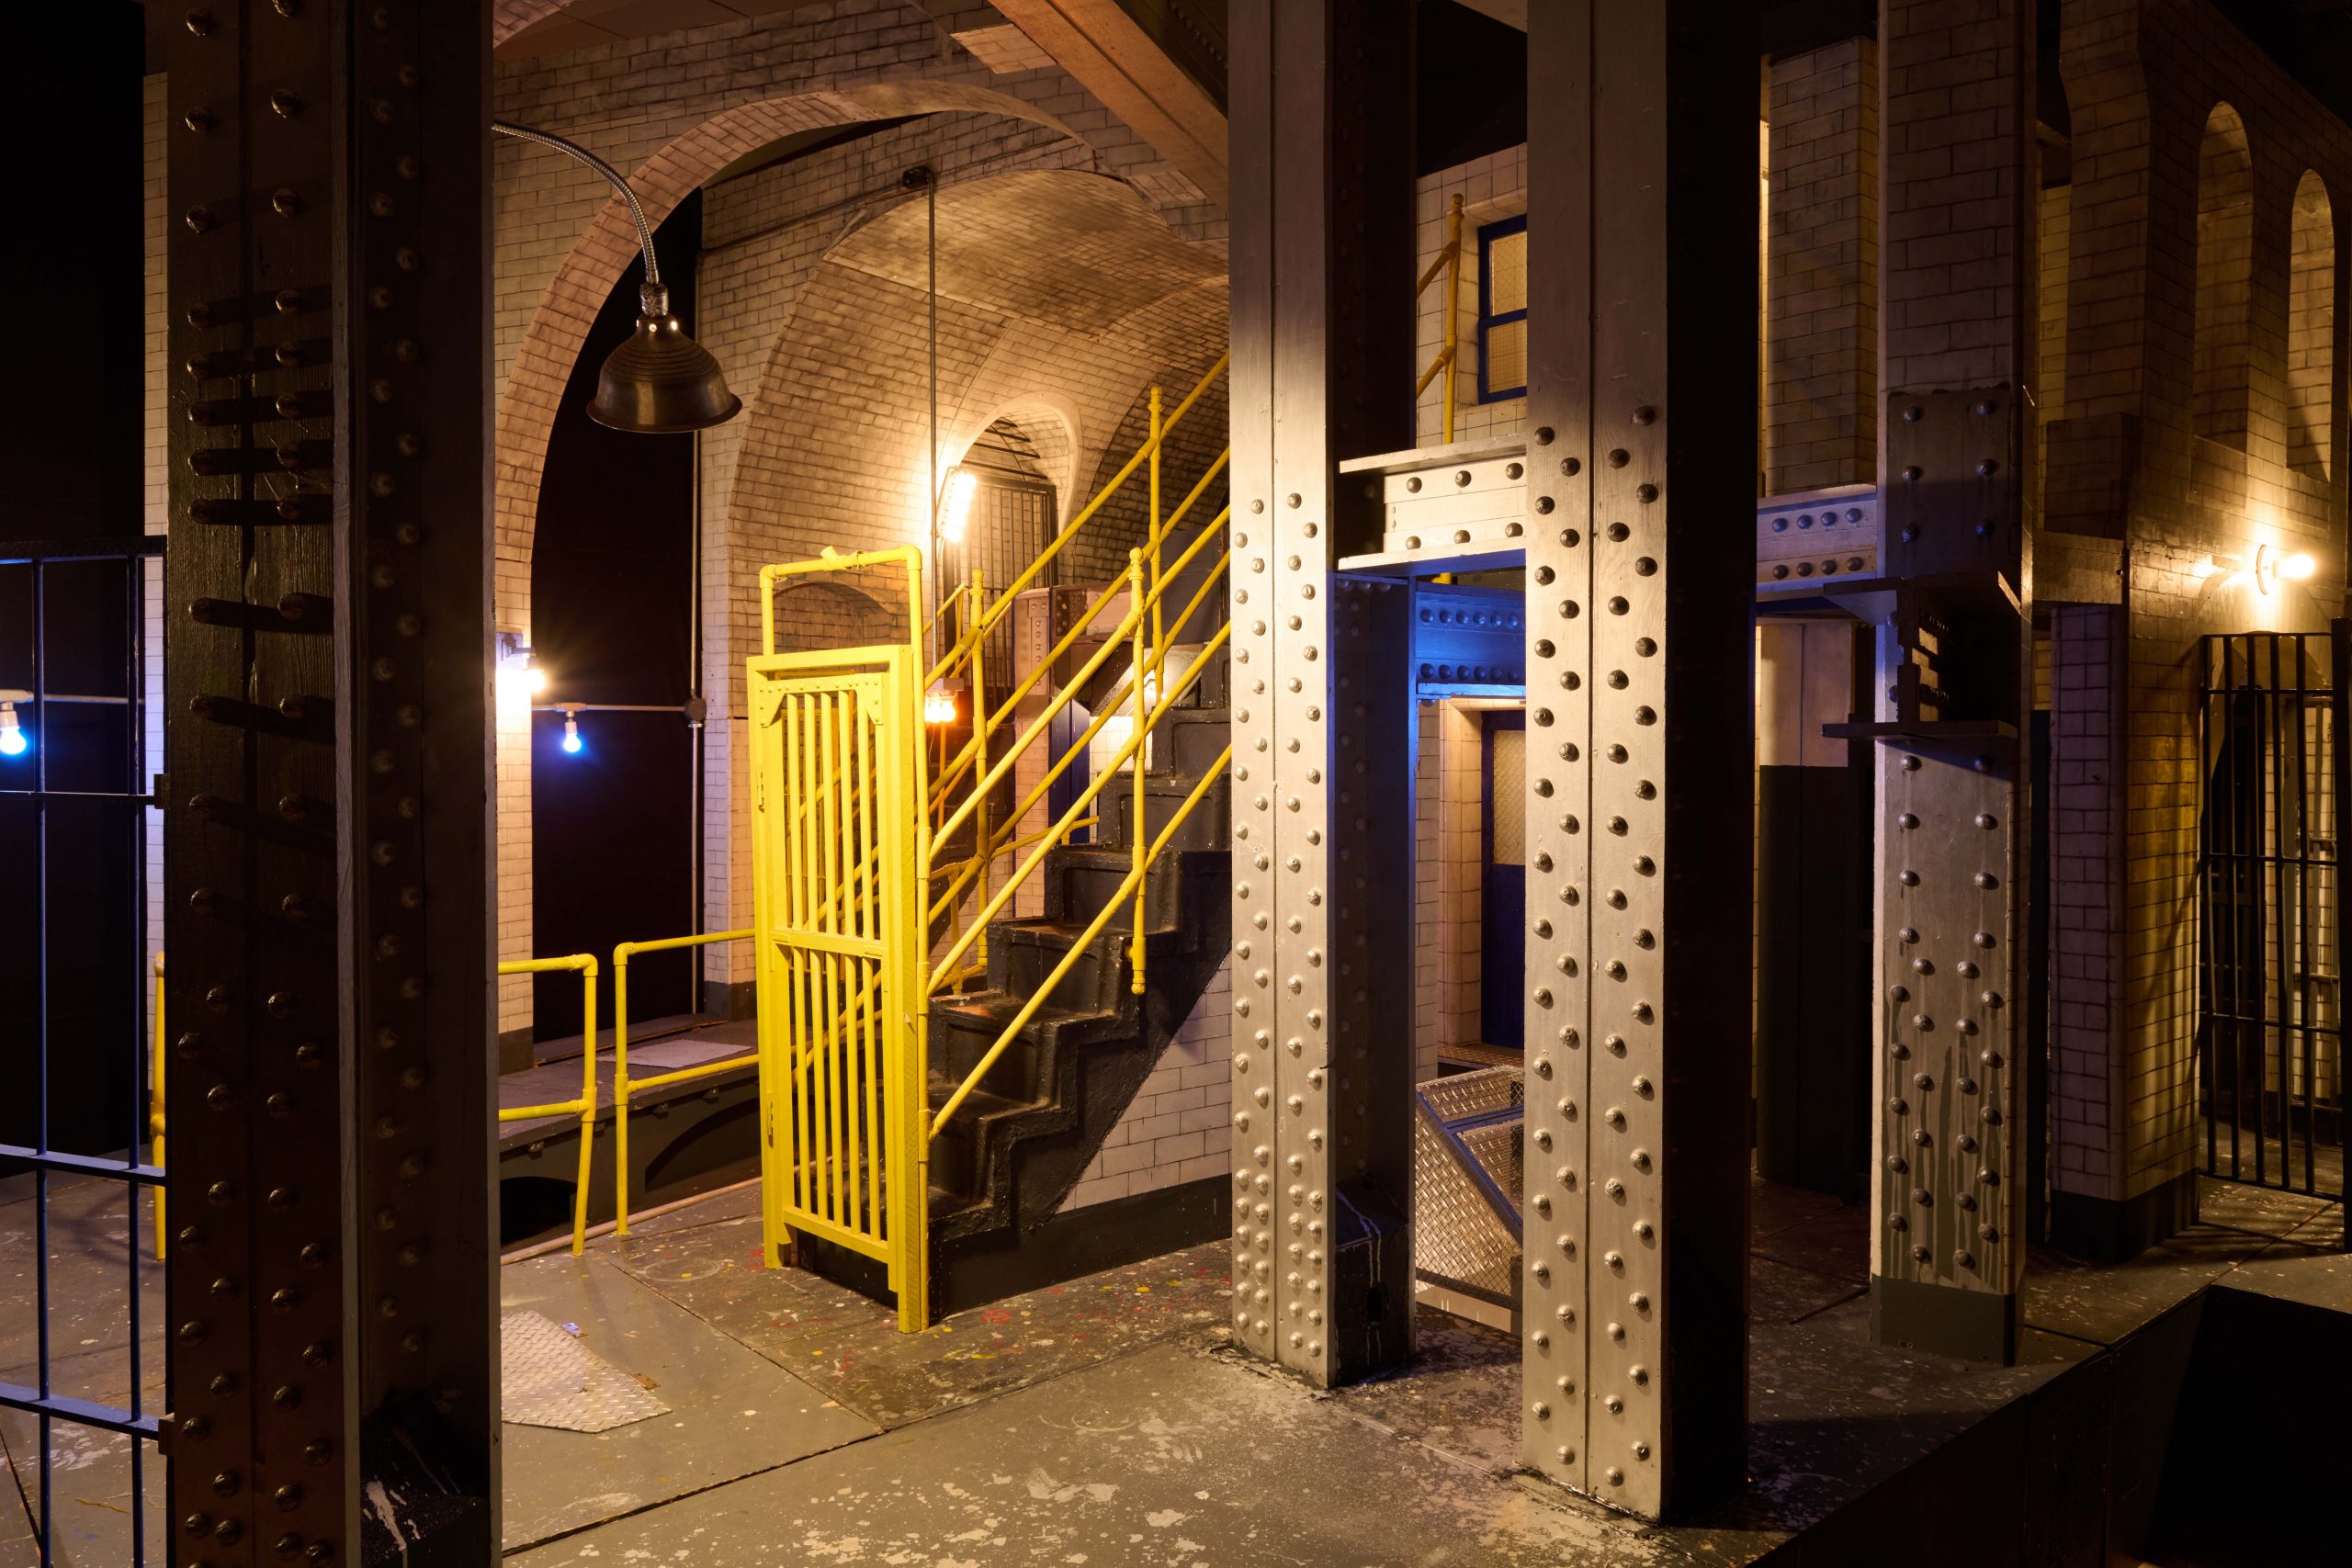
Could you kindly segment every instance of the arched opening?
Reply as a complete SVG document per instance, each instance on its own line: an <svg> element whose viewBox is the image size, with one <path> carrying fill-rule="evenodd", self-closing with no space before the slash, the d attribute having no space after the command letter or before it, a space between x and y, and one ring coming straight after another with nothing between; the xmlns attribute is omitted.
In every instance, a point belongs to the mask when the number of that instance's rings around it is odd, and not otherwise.
<svg viewBox="0 0 2352 1568"><path fill-rule="evenodd" d="M1053 459L1067 463L1068 434L1055 420L998 417L978 437L944 480L937 554L937 589L943 604L971 582L976 570L991 597L1011 586L1044 552L1057 528L1060 515ZM985 672L992 703L1002 699L1014 684L1013 621L1007 619L986 639ZM1047 590L1062 581L1058 559L1047 563L1030 588ZM968 611L961 605L947 625L961 626Z"/></svg>
<svg viewBox="0 0 2352 1568"><path fill-rule="evenodd" d="M2287 355L2288 451L2290 467L2324 480L2332 475L2334 446L2333 384L2335 352L2335 239L2331 203L2324 183L2315 171L2305 170L2297 186L2292 212Z"/></svg>
<svg viewBox="0 0 2352 1568"><path fill-rule="evenodd" d="M2243 449L2246 446L2251 412L2251 304L2253 272L2253 186L2250 156L2243 120L2232 107L2222 102L2210 115L2199 152L2197 244L2193 427L2197 434Z"/></svg>

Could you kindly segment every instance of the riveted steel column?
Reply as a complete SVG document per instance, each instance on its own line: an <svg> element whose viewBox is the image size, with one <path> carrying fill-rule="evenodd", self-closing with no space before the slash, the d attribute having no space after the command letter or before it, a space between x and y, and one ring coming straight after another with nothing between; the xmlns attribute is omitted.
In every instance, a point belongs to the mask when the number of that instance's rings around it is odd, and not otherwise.
<svg viewBox="0 0 2352 1568"><path fill-rule="evenodd" d="M1738 1482L1745 1452L1752 568L1730 543L1753 499L1753 291L1737 287L1721 235L1754 232L1753 30L1723 6L1565 3L1531 9L1528 616L1530 886L1524 1453L1531 1466L1617 1506L1662 1517Z"/></svg>
<svg viewBox="0 0 2352 1568"><path fill-rule="evenodd" d="M1872 1330L1881 1341L1991 1362L2013 1360L2020 1330L2025 1160L2015 1141L2023 1112L2024 1075L2015 1066L2018 966L2011 940L2023 931L2014 869L2029 864L2018 794L2030 734L2032 537L2039 493L2031 389L2036 378L2035 209L2041 186L2035 114L2036 0L1989 0L1965 10L1921 0L1883 0L1879 36L1884 91L1882 230L1889 312L1881 331L1883 555L1888 591L1872 606L1880 647L1874 936L1878 1016L1874 1053ZM1970 82L1964 143L1949 83Z"/></svg>
<svg viewBox="0 0 2352 1568"><path fill-rule="evenodd" d="M368 1532L396 1531L410 1562L486 1562L496 1552L494 1289L491 1253L487 837L487 12L481 0L220 0L175 12L170 29L171 530L166 939L174 1022L171 1483L174 1562L357 1561L367 1486Z"/></svg>
<svg viewBox="0 0 2352 1568"><path fill-rule="evenodd" d="M1237 1024L1234 1058L1235 1330L1241 1344L1327 1385L1398 1359L1410 1347L1409 1145L1409 914L1386 867L1409 836L1409 705L1397 682L1378 678L1384 652L1405 671L1401 605L1392 627L1370 604L1344 617L1332 602L1335 461L1410 443L1411 339L1385 303L1411 298L1411 6L1398 0L1337 7L1328 0L1243 0L1233 16L1233 685Z"/></svg>

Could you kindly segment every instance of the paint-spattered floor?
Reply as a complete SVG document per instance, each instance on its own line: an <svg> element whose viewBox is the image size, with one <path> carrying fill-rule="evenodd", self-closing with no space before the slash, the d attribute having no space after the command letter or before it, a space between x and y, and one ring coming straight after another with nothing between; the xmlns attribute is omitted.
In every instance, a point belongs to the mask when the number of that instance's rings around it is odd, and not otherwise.
<svg viewBox="0 0 2352 1568"><path fill-rule="evenodd" d="M899 1336L886 1309L801 1272L761 1270L749 1194L668 1215L627 1242L605 1242L586 1262L548 1258L508 1269L510 1304L564 1290L618 1290L616 1276L684 1315L636 1309L717 1362L750 1351L773 1369L760 1397L794 1413L762 1447L718 1425L706 1440L673 1391L670 1432L642 1434L637 1461L608 1457L631 1438L538 1433L537 1463L509 1431L508 1534L525 1568L638 1562L710 1568L844 1562L982 1568L994 1564L1736 1564L1752 1561L2013 1401L2217 1280L2352 1310L2352 1264L2337 1250L2340 1210L2290 1195L2208 1185L2199 1225L2131 1263L2101 1269L2037 1252L2028 1284L2026 1348L2018 1367L1985 1368L1879 1348L1868 1340L1864 1213L1818 1195L1758 1184L1753 1218L1750 1488L1698 1528L1654 1529L1518 1473L1518 1348L1509 1336L1423 1312L1416 1362L1375 1382L1321 1394L1228 1347L1225 1248L1221 1242L961 1315L919 1336ZM621 1516L550 1540L534 1533L603 1507ZM627 1367L635 1342L608 1334L598 1350Z"/></svg>
<svg viewBox="0 0 2352 1568"><path fill-rule="evenodd" d="M753 1193L741 1191L640 1223L638 1235L507 1267L506 1304L578 1326L583 1346L654 1387L671 1413L595 1436L509 1424L505 1431L507 1540L518 1563L753 1568L762 1563L990 1564L1745 1563L1987 1416L2215 1282L2352 1312L2352 1271L2338 1207L2290 1195L2207 1184L2199 1225L2123 1266L2094 1267L2038 1250L2027 1280L2027 1341L2019 1366L1994 1370L1889 1350L1868 1342L1863 1214L1819 1196L1759 1184L1754 1191L1749 1489L1701 1528L1655 1530L1518 1474L1517 1346L1508 1336L1423 1313L1418 1359L1382 1380L1319 1394L1227 1347L1226 1246L1214 1244L955 1317L919 1337L897 1334L889 1310L802 1272L760 1269ZM96 1398L128 1394L130 1213L115 1185L59 1183L49 1200L53 1375ZM58 1562L109 1567L128 1562L134 1496L144 1496L148 1540L161 1546L161 1464L131 1482L127 1445L60 1429L51 1443ZM28 1193L0 1190L0 1379L32 1381L34 1237ZM38 1437L29 1418L0 1416L0 1446L18 1498L0 1513L0 1568L33 1562ZM160 1399L160 1270L139 1264L147 1396Z"/></svg>

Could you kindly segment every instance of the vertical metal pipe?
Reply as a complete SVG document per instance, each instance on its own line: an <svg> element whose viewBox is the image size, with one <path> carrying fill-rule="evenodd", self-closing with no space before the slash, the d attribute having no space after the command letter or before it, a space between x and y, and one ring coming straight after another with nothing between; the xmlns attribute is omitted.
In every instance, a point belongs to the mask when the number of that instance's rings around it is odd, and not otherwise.
<svg viewBox="0 0 2352 1568"><path fill-rule="evenodd" d="M615 998L615 1075L614 1078L616 1199L616 1236L628 1236L629 1139L630 1090L628 1068L628 977L631 943L625 942L616 946L613 954L613 976Z"/></svg>
<svg viewBox="0 0 2352 1568"><path fill-rule="evenodd" d="M984 653L987 633L976 630L988 625L983 570L975 565L967 599L976 631L971 648L971 682L975 758L974 788L978 797L975 809L975 852L978 859L977 870L978 908L986 908L989 897L989 874L992 847L988 793L981 787L989 773L988 736L988 701ZM987 961L987 931L982 929L974 944L975 960L984 966Z"/></svg>
<svg viewBox="0 0 2352 1568"><path fill-rule="evenodd" d="M1148 847L1146 784L1150 707L1145 697L1145 618L1142 613L1145 579L1141 551L1130 551L1129 583L1132 627L1133 745L1130 765L1132 772L1132 813L1128 829L1135 880L1131 938L1132 993L1139 998L1146 993L1147 945L1145 913Z"/></svg>

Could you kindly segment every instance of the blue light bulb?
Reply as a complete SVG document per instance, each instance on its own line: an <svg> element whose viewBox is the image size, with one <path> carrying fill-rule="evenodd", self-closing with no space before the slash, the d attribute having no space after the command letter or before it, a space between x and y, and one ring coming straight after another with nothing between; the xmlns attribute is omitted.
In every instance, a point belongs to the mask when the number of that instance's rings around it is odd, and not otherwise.
<svg viewBox="0 0 2352 1568"><path fill-rule="evenodd" d="M28 748L28 743L20 728L11 725L4 729L0 729L0 753L12 757L22 755Z"/></svg>
<svg viewBox="0 0 2352 1568"><path fill-rule="evenodd" d="M567 717L561 747L565 753L576 755L582 750L582 740L578 731L576 719Z"/></svg>

